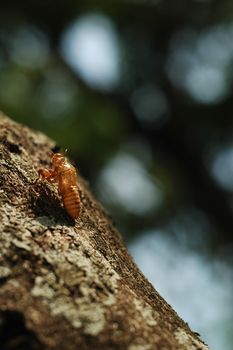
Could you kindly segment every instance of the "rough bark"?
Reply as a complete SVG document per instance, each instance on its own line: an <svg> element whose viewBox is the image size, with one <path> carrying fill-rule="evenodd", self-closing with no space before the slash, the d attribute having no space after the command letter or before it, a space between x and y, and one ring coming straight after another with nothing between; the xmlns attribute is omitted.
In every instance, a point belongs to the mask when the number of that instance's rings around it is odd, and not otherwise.
<svg viewBox="0 0 233 350"><path fill-rule="evenodd" d="M55 143L42 134L19 124L0 114L0 339L1 349L59 349L69 350L73 349L168 350L206 350L207 348L154 289L139 270L128 253L120 235L101 206L92 196L85 181L79 176L79 184L82 207L80 218L74 221L69 217L63 208L55 186L47 183L34 185L38 168L50 166L51 153Z"/></svg>

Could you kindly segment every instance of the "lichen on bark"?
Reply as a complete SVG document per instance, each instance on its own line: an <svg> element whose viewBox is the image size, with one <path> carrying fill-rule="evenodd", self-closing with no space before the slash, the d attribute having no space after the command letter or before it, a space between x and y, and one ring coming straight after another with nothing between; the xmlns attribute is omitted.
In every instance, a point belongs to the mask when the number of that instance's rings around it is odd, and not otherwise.
<svg viewBox="0 0 233 350"><path fill-rule="evenodd" d="M14 122L1 114L0 121L0 252L0 338L2 342L2 349L8 349L13 344L12 349L19 349L23 343L27 349L112 349L143 350L208 349L159 295L141 273L128 253L121 237L102 207L92 196L85 181L79 176L79 187L82 206L80 218L75 221L69 217L63 207L55 186L47 183L35 183L38 168L50 166L51 153L55 143L42 134ZM18 332L11 330L11 323ZM7 328L8 332L2 332Z"/></svg>

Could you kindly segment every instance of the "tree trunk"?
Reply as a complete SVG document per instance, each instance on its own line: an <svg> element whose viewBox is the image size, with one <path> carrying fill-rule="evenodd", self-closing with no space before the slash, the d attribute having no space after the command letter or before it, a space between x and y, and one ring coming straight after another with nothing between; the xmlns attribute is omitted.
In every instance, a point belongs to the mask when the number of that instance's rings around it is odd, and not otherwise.
<svg viewBox="0 0 233 350"><path fill-rule="evenodd" d="M43 349L80 350L84 349L171 350L195 349L204 350L208 349L154 289L139 270L128 253L120 235L101 206L93 197L83 179L78 176L81 202L81 215L76 221L72 220L64 210L55 185L44 182L35 184L38 167L50 167L51 153L56 144L42 134L16 123L0 113L0 293L0 350Z"/></svg>

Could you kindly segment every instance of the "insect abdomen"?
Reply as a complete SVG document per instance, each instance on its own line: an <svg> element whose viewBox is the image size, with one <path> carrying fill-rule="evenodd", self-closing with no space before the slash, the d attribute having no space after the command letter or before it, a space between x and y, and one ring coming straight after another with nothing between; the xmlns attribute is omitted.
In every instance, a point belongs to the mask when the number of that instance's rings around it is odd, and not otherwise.
<svg viewBox="0 0 233 350"><path fill-rule="evenodd" d="M75 186L70 186L62 195L63 203L66 210L69 215L74 219L78 218L79 217L80 209L80 197L78 192L78 188Z"/></svg>

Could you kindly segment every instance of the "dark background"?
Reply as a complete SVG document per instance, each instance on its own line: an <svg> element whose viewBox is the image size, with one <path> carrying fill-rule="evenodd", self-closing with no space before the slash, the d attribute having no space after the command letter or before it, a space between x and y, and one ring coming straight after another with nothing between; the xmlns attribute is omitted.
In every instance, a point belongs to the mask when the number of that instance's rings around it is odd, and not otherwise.
<svg viewBox="0 0 233 350"><path fill-rule="evenodd" d="M0 2L0 109L14 119L44 132L55 140L62 149L68 148L68 154L75 161L80 172L89 182L96 195L112 215L123 235L136 261L155 287L176 310L202 337L214 350L233 350L232 264L233 187L233 2L229 0L215 1L207 0L167 1L163 0L73 1L4 1Z"/></svg>

